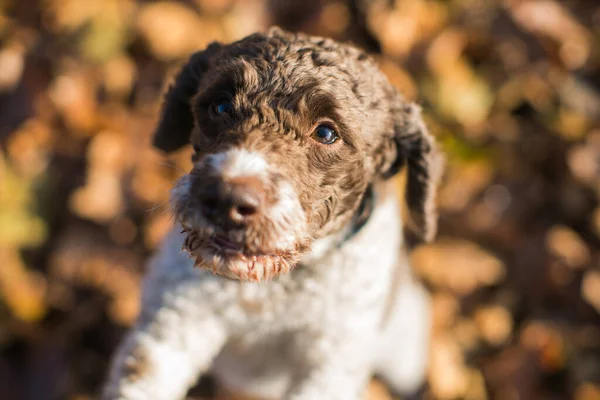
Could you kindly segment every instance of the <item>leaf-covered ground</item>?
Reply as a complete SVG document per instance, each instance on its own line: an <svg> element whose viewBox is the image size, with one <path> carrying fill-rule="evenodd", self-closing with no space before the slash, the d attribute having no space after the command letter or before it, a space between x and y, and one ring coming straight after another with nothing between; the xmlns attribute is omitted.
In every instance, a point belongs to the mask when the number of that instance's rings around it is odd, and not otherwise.
<svg viewBox="0 0 600 400"><path fill-rule="evenodd" d="M139 310L139 284L145 261L172 223L165 206L170 185L189 165L187 150L167 160L148 146L162 91L183 59L213 40L230 41L272 24L354 42L374 53L395 85L424 108L428 124L447 154L447 170L439 196L441 230L438 242L414 248L413 266L432 291L435 319L426 399L600 399L600 3L595 0L370 0L195 0L181 1L89 0L0 0L0 399L88 399L96 397L112 351ZM374 381L369 398L375 400L390 399L384 387Z"/></svg>

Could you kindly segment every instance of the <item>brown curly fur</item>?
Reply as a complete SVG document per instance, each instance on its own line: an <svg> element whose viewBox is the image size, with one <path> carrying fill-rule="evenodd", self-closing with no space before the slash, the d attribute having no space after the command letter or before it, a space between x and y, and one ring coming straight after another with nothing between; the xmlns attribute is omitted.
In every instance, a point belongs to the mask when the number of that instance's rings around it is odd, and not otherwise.
<svg viewBox="0 0 600 400"><path fill-rule="evenodd" d="M155 145L165 151L174 151L191 141L195 150L194 160L233 148L242 148L262 154L274 168L270 173L270 181L285 180L296 190L307 221L307 233L297 241L303 244L330 234L346 226L356 211L368 186L393 176L401 167L408 165L407 201L412 221L423 239L429 240L434 236L436 227L433 203L434 190L441 168L434 144L421 119L419 108L407 102L392 86L371 58L355 47L328 39L290 33L274 28L265 33L257 33L229 45L213 43L205 50L193 55L178 76L166 96L162 117L155 136ZM332 145L320 145L309 137L317 125L327 120L342 138ZM246 226L247 243L259 243L269 241L260 234L269 228L265 220ZM213 105L224 100L231 101L234 107L233 114L217 119L211 110ZM193 182L192 193L203 185L204 170L196 170L191 175L200 177Z"/></svg>

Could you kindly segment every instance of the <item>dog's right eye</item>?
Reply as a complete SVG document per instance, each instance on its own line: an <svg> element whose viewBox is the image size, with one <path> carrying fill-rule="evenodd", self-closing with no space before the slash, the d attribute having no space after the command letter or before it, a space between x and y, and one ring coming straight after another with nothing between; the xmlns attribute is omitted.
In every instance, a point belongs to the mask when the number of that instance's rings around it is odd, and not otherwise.
<svg viewBox="0 0 600 400"><path fill-rule="evenodd" d="M334 129L330 126L326 124L320 124L315 130L311 136L316 141L327 145L332 144L339 138L337 134Z"/></svg>
<svg viewBox="0 0 600 400"><path fill-rule="evenodd" d="M212 107L216 115L220 115L227 114L231 113L233 110L233 105L232 103L228 101L224 101L216 104Z"/></svg>

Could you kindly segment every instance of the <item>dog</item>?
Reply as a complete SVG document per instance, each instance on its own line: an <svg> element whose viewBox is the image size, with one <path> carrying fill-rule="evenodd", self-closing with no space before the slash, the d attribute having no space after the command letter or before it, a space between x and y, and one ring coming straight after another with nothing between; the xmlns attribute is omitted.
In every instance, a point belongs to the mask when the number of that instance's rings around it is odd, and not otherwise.
<svg viewBox="0 0 600 400"><path fill-rule="evenodd" d="M377 374L397 392L417 390L425 374L429 333L429 306L427 294L412 278L403 241L403 228L410 222L422 240L431 241L436 231L435 195L443 160L421 117L419 107L405 100L378 68L373 59L357 48L328 39L272 28L227 45L216 42L191 56L165 95L160 120L153 139L155 147L169 153L189 144L193 145L193 169L173 186L170 202L177 224L153 259L144 282L141 312L137 323L116 352L103 395L103 399L182 399L201 374L210 372L222 386L234 392L261 399L347 400L363 398L371 375ZM402 217L396 180L390 178L405 170L407 217Z"/></svg>

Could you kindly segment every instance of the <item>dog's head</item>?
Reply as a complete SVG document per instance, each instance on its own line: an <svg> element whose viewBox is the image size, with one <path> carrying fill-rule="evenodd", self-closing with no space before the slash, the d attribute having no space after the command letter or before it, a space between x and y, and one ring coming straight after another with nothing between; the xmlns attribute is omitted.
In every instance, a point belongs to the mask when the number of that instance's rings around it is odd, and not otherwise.
<svg viewBox="0 0 600 400"><path fill-rule="evenodd" d="M411 217L424 239L431 240L437 228L433 200L439 167L433 141L422 122L418 107L405 101L390 84L371 59L358 49L326 39L288 33L274 27L267 34L255 34L229 45L213 43L205 50L194 54L183 68L166 95L161 119L154 138L155 146L169 153L191 142L194 150L192 171L179 180L172 192L172 206L187 235L184 246L199 266L228 277L244 280L268 279L291 269L316 240L339 232L350 223L370 185L391 177L403 166L408 166L407 202Z"/></svg>

